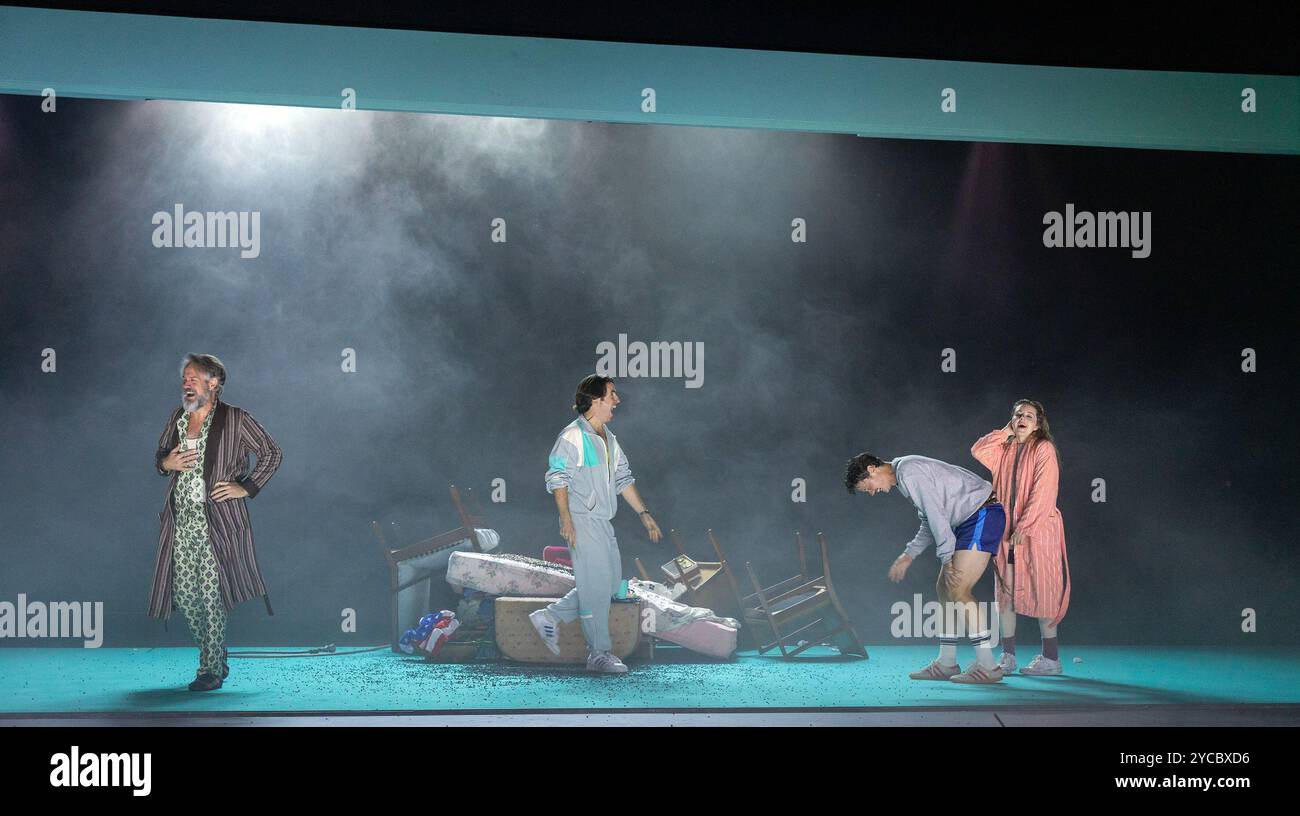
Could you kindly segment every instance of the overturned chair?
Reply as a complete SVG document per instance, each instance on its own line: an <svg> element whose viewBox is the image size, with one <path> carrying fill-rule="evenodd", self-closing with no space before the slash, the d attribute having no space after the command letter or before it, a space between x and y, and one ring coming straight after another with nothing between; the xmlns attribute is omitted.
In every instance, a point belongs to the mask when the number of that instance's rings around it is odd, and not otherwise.
<svg viewBox="0 0 1300 816"><path fill-rule="evenodd" d="M446 532L407 546L391 548L378 521L372 521L371 525L379 547L389 567L391 608L392 651L399 652L398 642L404 629L415 625L421 615L429 611L434 579L443 580L451 553L458 551L486 552L496 548L499 538L480 511L472 488L466 488L463 494L455 485L451 485L449 491L460 522L459 526Z"/></svg>
<svg viewBox="0 0 1300 816"><path fill-rule="evenodd" d="M755 592L744 594L713 531L709 529L708 536L740 608L742 620L761 654L778 647L783 657L793 657L813 646L825 644L837 648L841 654L868 657L867 653L836 594L831 580L827 545L823 533L817 533L821 562L819 575L809 575L805 548L800 533L795 533L800 569L799 574L764 588L749 562L745 566Z"/></svg>
<svg viewBox="0 0 1300 816"><path fill-rule="evenodd" d="M726 586L722 574L724 564L717 562L697 561L689 556L676 529L669 529L669 536L678 554L669 562L661 566L662 576L657 579L651 576L639 559L634 560L642 579L648 581L654 580L665 581L669 585L680 584L686 589L681 600L691 606L709 608L721 615L736 618L740 617L734 594Z"/></svg>

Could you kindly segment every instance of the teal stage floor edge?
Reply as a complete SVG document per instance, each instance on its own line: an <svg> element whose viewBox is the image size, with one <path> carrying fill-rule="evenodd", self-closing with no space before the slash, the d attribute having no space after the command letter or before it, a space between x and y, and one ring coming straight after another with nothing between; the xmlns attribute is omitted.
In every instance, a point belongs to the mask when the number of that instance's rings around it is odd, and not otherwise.
<svg viewBox="0 0 1300 816"><path fill-rule="evenodd" d="M870 645L868 660L843 657L823 647L792 660L746 652L727 662L700 660L681 650L660 650L654 662L633 663L627 676L592 675L580 669L499 662L440 664L386 651L284 659L231 659L231 676L222 689L201 694L185 690L197 667L196 648L0 648L0 714L233 714L406 712L743 711L1078 709L1121 706L1282 706L1300 704L1300 648L1177 648L1082 646L1061 649L1066 674L1058 677L1011 676L991 687L912 681L906 676L935 656L932 646ZM302 647L233 647L231 651ZM958 654L964 664L971 656L964 650ZM1034 656L1025 652L1021 665Z"/></svg>

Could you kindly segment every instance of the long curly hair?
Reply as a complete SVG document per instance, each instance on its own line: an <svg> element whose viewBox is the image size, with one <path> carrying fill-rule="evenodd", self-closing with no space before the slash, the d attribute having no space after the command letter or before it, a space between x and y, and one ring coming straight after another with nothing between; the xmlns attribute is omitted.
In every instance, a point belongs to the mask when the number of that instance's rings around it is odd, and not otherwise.
<svg viewBox="0 0 1300 816"><path fill-rule="evenodd" d="M1036 410L1038 418L1038 428L1032 432L1031 437L1037 440L1044 440L1052 443L1058 462L1058 469L1061 464L1061 459L1059 446L1051 432L1047 414L1041 402L1029 399L1020 399L1015 402L1012 409L1012 416L1014 421L1014 416L1021 406L1028 405Z"/></svg>

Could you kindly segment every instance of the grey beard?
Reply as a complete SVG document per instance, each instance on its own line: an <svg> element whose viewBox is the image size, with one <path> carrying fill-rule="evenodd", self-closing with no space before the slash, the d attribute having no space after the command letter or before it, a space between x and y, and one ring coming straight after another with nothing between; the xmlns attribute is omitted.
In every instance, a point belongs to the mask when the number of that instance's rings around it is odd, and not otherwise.
<svg viewBox="0 0 1300 816"><path fill-rule="evenodd" d="M182 406L185 413L190 414L202 408L208 402L206 394L199 393L191 402L182 397Z"/></svg>

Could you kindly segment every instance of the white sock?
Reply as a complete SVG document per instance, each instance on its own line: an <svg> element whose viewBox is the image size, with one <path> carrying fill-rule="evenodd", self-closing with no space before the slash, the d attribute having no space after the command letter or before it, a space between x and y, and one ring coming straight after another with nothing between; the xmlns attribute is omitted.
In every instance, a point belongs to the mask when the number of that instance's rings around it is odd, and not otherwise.
<svg viewBox="0 0 1300 816"><path fill-rule="evenodd" d="M997 664L993 657L989 631L984 631L970 636L971 645L975 648L976 661L982 668L991 669Z"/></svg>
<svg viewBox="0 0 1300 816"><path fill-rule="evenodd" d="M957 645L957 641L956 637L941 636L938 661L941 665L948 666L952 666L957 665L956 653Z"/></svg>

